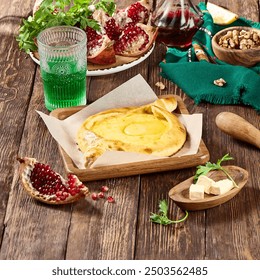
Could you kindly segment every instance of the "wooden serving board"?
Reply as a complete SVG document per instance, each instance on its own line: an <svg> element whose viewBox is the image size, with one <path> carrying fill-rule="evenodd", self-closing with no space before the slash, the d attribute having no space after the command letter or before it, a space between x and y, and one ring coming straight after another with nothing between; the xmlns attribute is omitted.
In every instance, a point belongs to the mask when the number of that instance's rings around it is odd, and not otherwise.
<svg viewBox="0 0 260 280"><path fill-rule="evenodd" d="M60 151L65 165L66 170L68 173L72 173L78 176L81 181L92 181L111 178L128 176L142 174L158 172L181 169L195 166L200 165L206 163L209 159L209 152L202 139L201 140L197 154L178 157L171 157L160 159L150 160L125 164L121 164L106 166L92 168L80 169L76 167L72 160L63 149L59 146ZM76 107L64 108L57 109L51 112L50 115L62 120L81 110L85 106L80 106ZM173 112L184 114L189 114L189 113L182 99L178 95L173 95L176 99L178 104L177 109ZM165 96L161 96L160 98L167 97ZM167 95L168 97L171 95Z"/></svg>

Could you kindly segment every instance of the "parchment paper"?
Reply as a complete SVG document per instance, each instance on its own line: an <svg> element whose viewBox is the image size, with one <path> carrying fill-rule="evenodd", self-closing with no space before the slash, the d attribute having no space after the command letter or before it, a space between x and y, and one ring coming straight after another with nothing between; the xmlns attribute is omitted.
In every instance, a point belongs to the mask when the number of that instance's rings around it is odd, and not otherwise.
<svg viewBox="0 0 260 280"><path fill-rule="evenodd" d="M56 118L37 111L42 118L51 134L57 142L71 158L75 164L80 169L85 169L83 154L78 149L76 142L76 135L79 128L85 119L89 116L108 109L133 106L139 106L153 102L157 99L156 95L141 75L139 74L105 95L90 105L64 120L59 120ZM202 114L185 115L183 114L178 116L180 120L186 127L188 134L187 140L183 148L172 157L180 157L186 155L196 154L198 150L202 133ZM103 166L126 163L136 162L161 158L142 154L114 151L107 151L92 164L91 168L96 167Z"/></svg>

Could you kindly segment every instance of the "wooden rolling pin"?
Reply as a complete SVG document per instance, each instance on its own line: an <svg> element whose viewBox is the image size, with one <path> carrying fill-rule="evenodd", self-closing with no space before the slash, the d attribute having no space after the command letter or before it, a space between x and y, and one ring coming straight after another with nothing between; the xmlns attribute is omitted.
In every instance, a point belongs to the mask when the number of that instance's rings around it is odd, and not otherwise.
<svg viewBox="0 0 260 280"><path fill-rule="evenodd" d="M260 150L260 130L259 130L243 118L233 113L227 112L222 112L217 115L216 120L216 124L220 130L221 130L231 136L242 141L244 141L253 145L259 148Z"/></svg>

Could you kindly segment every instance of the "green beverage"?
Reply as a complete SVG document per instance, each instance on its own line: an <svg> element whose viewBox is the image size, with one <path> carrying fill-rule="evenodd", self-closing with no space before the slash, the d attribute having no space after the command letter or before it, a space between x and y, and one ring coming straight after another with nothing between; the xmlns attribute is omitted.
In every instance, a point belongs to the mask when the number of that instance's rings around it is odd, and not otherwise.
<svg viewBox="0 0 260 280"><path fill-rule="evenodd" d="M49 62L48 64L51 71L46 71L42 68L41 72L43 83L45 99L45 105L47 109L51 111L57 108L62 108L81 105L86 103L86 69L77 70L77 63L73 62Z"/></svg>
<svg viewBox="0 0 260 280"><path fill-rule="evenodd" d="M43 30L37 37L38 47L40 59L40 66L44 92L45 105L48 110L51 111L57 108L62 108L83 105L85 105L87 100L86 93L86 73L87 69L86 50L86 32L76 27L68 26L57 26Z"/></svg>

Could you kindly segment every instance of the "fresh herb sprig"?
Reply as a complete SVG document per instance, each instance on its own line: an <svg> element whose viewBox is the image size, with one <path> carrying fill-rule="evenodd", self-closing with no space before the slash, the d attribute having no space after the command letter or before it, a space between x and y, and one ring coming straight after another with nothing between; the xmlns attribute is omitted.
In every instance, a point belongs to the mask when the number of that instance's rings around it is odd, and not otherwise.
<svg viewBox="0 0 260 280"><path fill-rule="evenodd" d="M43 30L50 27L62 25L75 26L84 29L88 26L96 30L100 30L100 26L95 20L90 18L94 10L89 7L94 7L94 9L102 9L111 16L114 12L116 7L114 0L102 0L98 1L92 0L74 0L73 2L70 0L61 0L57 1L49 0L44 0L41 4L39 8L33 16L29 16L27 19L23 19L21 26L19 30L19 34L17 40L19 44L19 48L29 53L31 51L36 51L37 47L35 43L35 40L38 34Z"/></svg>
<svg viewBox="0 0 260 280"><path fill-rule="evenodd" d="M168 204L166 200L161 200L159 203L159 210L158 214L152 213L151 212L150 220L151 222L160 224L165 225L173 224L178 223L185 221L188 217L188 213L189 212L185 211L185 215L182 219L176 220L170 220L168 217Z"/></svg>
<svg viewBox="0 0 260 280"><path fill-rule="evenodd" d="M199 177L199 176L204 175L213 170L219 170L223 171L226 175L233 183L235 187L238 187L234 180L233 179L225 169L220 165L225 161L231 160L235 159L228 154L227 154L222 157L222 158L217 160L217 163L215 163L207 162L206 164L202 166L202 165L197 166L197 170L194 177L194 182L196 183Z"/></svg>

